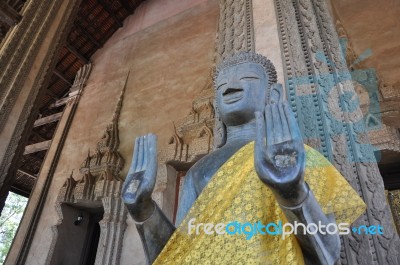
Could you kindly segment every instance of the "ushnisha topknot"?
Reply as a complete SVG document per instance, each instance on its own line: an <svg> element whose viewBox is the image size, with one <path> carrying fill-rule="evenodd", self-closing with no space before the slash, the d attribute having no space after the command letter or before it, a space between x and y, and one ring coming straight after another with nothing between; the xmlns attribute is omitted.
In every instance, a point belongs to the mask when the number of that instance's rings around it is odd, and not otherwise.
<svg viewBox="0 0 400 265"><path fill-rule="evenodd" d="M243 63L255 63L261 65L264 69L267 76L269 85L273 84L277 82L277 77L276 70L274 66L271 61L264 56L253 52L239 52L232 56L233 57L226 58L223 62L219 64L216 70L214 77L214 83L216 83L216 80L220 72L226 68Z"/></svg>

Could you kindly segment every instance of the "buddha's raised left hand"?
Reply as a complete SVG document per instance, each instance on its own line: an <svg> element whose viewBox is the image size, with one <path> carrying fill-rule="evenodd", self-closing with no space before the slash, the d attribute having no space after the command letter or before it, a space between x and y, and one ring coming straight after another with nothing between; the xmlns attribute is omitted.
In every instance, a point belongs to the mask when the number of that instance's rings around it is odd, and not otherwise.
<svg viewBox="0 0 400 265"><path fill-rule="evenodd" d="M270 101L265 108L264 114L260 112L255 113L257 128L257 133L255 147L255 168L259 177L273 192L278 201L281 205L291 207L299 205L307 197L308 189L304 181L305 157L304 145L298 125L293 113L286 100L282 100L282 85L274 84L271 89Z"/></svg>

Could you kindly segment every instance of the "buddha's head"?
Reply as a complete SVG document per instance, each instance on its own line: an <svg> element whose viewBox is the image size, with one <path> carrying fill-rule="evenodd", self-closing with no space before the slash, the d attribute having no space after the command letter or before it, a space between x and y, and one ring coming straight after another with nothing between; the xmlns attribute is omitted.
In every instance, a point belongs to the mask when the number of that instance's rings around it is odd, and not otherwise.
<svg viewBox="0 0 400 265"><path fill-rule="evenodd" d="M225 144L226 138L226 126L235 126L247 123L255 118L254 113L257 111L263 111L269 98L271 85L276 82L276 72L272 63L265 57L259 54L248 52L241 52L225 60L218 66L215 77L215 110L216 114L215 139L215 146L219 147Z"/></svg>

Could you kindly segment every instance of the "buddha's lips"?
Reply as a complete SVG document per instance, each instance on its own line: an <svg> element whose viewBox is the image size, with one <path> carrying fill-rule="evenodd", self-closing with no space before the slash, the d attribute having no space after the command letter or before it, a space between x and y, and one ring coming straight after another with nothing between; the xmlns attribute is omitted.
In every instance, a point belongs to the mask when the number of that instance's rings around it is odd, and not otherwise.
<svg viewBox="0 0 400 265"><path fill-rule="evenodd" d="M222 93L224 103L231 103L235 102L239 100L243 97L244 93L243 94L243 89L239 88L228 88Z"/></svg>

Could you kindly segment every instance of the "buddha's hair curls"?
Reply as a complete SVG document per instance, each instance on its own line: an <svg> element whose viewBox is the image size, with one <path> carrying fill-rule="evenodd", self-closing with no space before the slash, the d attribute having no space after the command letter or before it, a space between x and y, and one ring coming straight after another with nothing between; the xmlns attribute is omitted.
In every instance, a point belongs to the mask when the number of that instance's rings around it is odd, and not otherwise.
<svg viewBox="0 0 400 265"><path fill-rule="evenodd" d="M268 81L269 85L277 82L277 75L276 70L274 66L271 61L264 56L253 52L239 52L232 56L233 57L226 58L223 62L219 64L216 70L214 77L214 84L217 78L221 71L232 66L237 65L243 63L255 63L260 65L263 67L267 77L268 77Z"/></svg>

